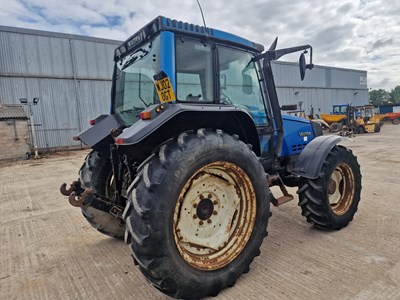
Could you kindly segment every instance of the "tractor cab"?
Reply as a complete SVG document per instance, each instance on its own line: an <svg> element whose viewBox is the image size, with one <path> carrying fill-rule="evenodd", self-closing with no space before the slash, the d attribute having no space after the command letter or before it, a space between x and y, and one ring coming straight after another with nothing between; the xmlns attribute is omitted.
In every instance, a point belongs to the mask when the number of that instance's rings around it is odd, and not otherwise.
<svg viewBox="0 0 400 300"><path fill-rule="evenodd" d="M314 137L321 134L318 125L296 118L282 117L269 62L286 54L311 48L307 45L275 51L276 41L266 53L263 46L232 34L215 29L207 28L162 17L158 17L132 36L115 50L115 63L112 93L112 114L126 127L141 127L139 120L154 119L173 106L178 110L182 108L185 112L202 107L206 111L203 116L197 115L179 121L179 127L166 130L171 135L179 130L190 129L196 124L200 126L220 128L233 134L242 128L243 132L238 135L244 139L251 137L250 132L255 131L255 136L249 142L253 145L255 152L271 164L273 153L277 156L288 156L299 153ZM117 139L117 143L127 144L131 143L131 134L125 132ZM303 79L306 68L312 68L312 64L306 65L303 53L300 60L300 72ZM249 129L236 121L248 119ZM288 129L288 137L285 141L283 136L284 129ZM236 113L223 113L229 110ZM144 148L140 147L136 155Z"/></svg>
<svg viewBox="0 0 400 300"><path fill-rule="evenodd" d="M112 112L127 126L134 124L139 118L141 112L152 105L172 102L176 103L205 105L209 104L236 105L247 111L253 118L256 124L268 124L264 101L259 82L260 65L253 61L255 56L263 50L262 46L230 34L217 30L196 26L162 17L158 17L135 34L115 51L115 66L113 80L113 95Z"/></svg>

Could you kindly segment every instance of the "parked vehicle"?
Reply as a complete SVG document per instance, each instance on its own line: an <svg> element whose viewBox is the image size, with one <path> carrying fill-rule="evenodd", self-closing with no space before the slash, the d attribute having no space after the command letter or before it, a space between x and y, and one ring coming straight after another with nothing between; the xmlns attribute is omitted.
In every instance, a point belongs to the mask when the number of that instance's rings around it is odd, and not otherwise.
<svg viewBox="0 0 400 300"><path fill-rule="evenodd" d="M386 114L388 119L389 120L395 125L396 125L400 124L400 112L391 112Z"/></svg>
<svg viewBox="0 0 400 300"><path fill-rule="evenodd" d="M347 113L350 106L349 104L335 104L337 105L333 105L332 113L328 114L320 114L320 118L326 122L329 126L331 132L338 132L342 130L343 125L346 125L347 120Z"/></svg>
<svg viewBox="0 0 400 300"><path fill-rule="evenodd" d="M333 106L333 110L331 114L320 114L321 118L329 124L331 132L341 132L341 134L348 135L354 133L360 134L364 133L379 132L384 120L385 116L377 115L375 113L372 106L353 106L349 104L338 104Z"/></svg>
<svg viewBox="0 0 400 300"><path fill-rule="evenodd" d="M385 122L388 118L387 114L381 114L378 112L378 108L377 108L372 105L365 105L363 106L356 106L356 113L358 113L358 118L362 118L365 124L378 124L381 128L384 124L384 120Z"/></svg>

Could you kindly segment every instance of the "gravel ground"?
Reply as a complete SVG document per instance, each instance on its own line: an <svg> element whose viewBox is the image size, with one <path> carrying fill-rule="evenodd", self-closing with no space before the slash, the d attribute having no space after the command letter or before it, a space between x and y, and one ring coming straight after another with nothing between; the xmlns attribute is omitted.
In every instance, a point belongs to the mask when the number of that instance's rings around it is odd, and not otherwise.
<svg viewBox="0 0 400 300"><path fill-rule="evenodd" d="M354 138L354 142L345 142L358 157L362 170L363 191L359 209L353 222L345 229L335 232L324 232L311 227L300 214L297 199L278 208L272 208L273 214L269 226L269 237L265 239L261 249L261 255L252 263L250 272L242 276L233 288L226 289L219 294L218 299L400 299L400 165L399 146L400 126L385 125L380 133L360 135ZM128 247L124 243L102 235L92 228L81 215L80 210L69 205L67 199L58 192L61 182L69 183L77 178L77 173L88 150L53 155L49 158L25 162L18 162L0 167L0 299L168 299L164 295L148 284L131 259Z"/></svg>

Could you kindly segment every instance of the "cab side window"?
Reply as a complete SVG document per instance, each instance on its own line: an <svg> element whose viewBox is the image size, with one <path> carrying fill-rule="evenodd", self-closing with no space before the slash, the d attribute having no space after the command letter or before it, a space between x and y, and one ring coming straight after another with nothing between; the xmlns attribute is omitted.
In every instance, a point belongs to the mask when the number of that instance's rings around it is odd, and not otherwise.
<svg viewBox="0 0 400 300"><path fill-rule="evenodd" d="M177 98L180 101L195 102L213 102L213 75L212 54L211 47L198 41L177 38L175 43L176 47L176 68Z"/></svg>
<svg viewBox="0 0 400 300"><path fill-rule="evenodd" d="M218 49L218 55L220 79L220 103L227 104L233 104L241 107L247 110L251 115L256 125L266 125L268 121L267 120L266 112L258 78L257 71L255 63L251 61L253 55L247 52L235 49L220 46Z"/></svg>

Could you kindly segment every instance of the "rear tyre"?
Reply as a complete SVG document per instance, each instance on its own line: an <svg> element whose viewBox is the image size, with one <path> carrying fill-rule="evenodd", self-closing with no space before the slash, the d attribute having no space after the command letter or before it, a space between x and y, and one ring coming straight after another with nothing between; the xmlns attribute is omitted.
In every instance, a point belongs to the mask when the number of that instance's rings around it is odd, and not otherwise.
<svg viewBox="0 0 400 300"><path fill-rule="evenodd" d="M226 287L234 285L238 277L247 271L255 256L259 255L261 243L266 234L269 212L269 196L265 173L255 154L240 140L219 130L215 132L201 129L194 133L183 133L175 140L163 145L160 150L140 166L137 178L128 189L129 200L123 215L127 225L126 242L130 244L133 256L144 276L158 289L171 297L189 299L197 299L208 296L213 296Z"/></svg>
<svg viewBox="0 0 400 300"><path fill-rule="evenodd" d="M374 127L374 132L376 133L380 132L381 129L379 125L377 123Z"/></svg>
<svg viewBox="0 0 400 300"><path fill-rule="evenodd" d="M88 154L79 172L80 180L83 188L92 189L98 194L103 195L107 197L112 198L114 192L111 162L109 158L102 154L96 151L93 151ZM100 232L106 235L120 239L123 239L125 230L125 224L122 220L117 218L106 212L96 209L91 206L85 206L81 208L83 215L90 224Z"/></svg>
<svg viewBox="0 0 400 300"><path fill-rule="evenodd" d="M356 129L356 134L361 134L365 133L365 130L363 126L357 126Z"/></svg>
<svg viewBox="0 0 400 300"><path fill-rule="evenodd" d="M398 118L394 119L393 118L392 122L395 126L396 125L400 124L400 119Z"/></svg>
<svg viewBox="0 0 400 300"><path fill-rule="evenodd" d="M299 205L302 210L302 215L306 217L307 221L317 227L328 230L338 230L348 225L352 220L357 209L360 200L361 186L361 178L360 167L356 158L349 149L342 146L335 146L328 155L317 179L303 179L298 191L299 197Z"/></svg>

